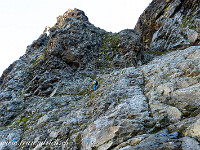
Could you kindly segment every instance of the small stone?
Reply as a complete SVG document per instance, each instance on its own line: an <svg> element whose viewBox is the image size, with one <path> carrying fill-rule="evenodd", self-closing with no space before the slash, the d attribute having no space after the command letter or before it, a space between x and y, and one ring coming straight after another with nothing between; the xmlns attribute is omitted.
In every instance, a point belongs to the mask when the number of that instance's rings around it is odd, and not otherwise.
<svg viewBox="0 0 200 150"><path fill-rule="evenodd" d="M42 124L40 123L47 122L49 120L49 116L47 115L45 115L39 119L37 124Z"/></svg>
<svg viewBox="0 0 200 150"><path fill-rule="evenodd" d="M187 29L187 33L188 41L191 43L193 43L197 40L198 36L198 32L196 32L196 31L191 29Z"/></svg>
<svg viewBox="0 0 200 150"><path fill-rule="evenodd" d="M59 132L53 131L52 131L49 136L52 138L56 138L57 137Z"/></svg>

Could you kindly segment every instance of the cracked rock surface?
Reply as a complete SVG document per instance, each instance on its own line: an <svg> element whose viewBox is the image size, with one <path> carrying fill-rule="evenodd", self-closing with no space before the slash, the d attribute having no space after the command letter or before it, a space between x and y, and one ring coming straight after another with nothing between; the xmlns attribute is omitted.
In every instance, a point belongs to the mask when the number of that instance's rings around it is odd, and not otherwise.
<svg viewBox="0 0 200 150"><path fill-rule="evenodd" d="M12 149L27 150L25 149L44 150L52 149L57 150L116 150L145 149L164 150L162 149L186 150L199 149L200 135L200 98L200 46L191 46L170 52L156 55L149 60L143 50L143 46L140 40L141 37L133 30L128 29L120 31L119 33L109 33L91 24L84 12L78 9L69 10L57 18L57 22L46 34L47 30L40 37L27 47L26 54L12 64L4 73L1 78L0 87L0 150ZM98 85L95 91L92 84L94 80L98 81ZM174 0L173 4L179 5L179 1ZM173 2L168 0L166 3Z"/></svg>

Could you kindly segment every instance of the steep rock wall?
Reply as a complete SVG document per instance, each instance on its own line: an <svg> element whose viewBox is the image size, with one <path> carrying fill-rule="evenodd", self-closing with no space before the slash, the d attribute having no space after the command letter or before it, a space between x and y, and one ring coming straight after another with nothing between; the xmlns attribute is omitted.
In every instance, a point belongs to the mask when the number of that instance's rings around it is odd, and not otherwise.
<svg viewBox="0 0 200 150"><path fill-rule="evenodd" d="M140 17L136 25L135 30L140 36L141 40L144 45L146 51L157 52L157 53L162 52L180 49L200 44L200 19L199 21L200 15L200 2L197 0L153 0Z"/></svg>

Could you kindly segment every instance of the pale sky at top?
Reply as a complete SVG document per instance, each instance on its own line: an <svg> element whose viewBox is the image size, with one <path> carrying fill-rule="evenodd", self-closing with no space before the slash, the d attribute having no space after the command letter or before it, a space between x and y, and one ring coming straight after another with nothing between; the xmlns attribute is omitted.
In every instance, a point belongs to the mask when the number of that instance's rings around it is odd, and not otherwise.
<svg viewBox="0 0 200 150"><path fill-rule="evenodd" d="M2 73L12 62L16 60L25 53L26 47L39 37L43 32L46 25L52 27L56 22L56 17L63 14L69 9L77 8L83 10L88 17L90 22L96 26L101 28L107 31L115 32L119 32L121 30L129 28L129 29L133 29L139 17L152 0L87 0L1 0L0 7L0 67L0 77Z"/></svg>

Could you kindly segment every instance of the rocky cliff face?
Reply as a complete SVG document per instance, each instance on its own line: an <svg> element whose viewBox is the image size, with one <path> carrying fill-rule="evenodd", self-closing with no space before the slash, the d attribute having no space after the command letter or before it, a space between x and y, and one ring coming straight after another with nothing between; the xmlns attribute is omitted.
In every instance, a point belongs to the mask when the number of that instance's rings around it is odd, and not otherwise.
<svg viewBox="0 0 200 150"><path fill-rule="evenodd" d="M94 150L119 149L123 150L134 149L182 149L186 150L193 149L200 149L199 143L200 139L200 117L199 113L200 97L199 83L200 79L200 46L195 46L187 45L188 48L174 51L161 56L155 56L151 61L147 62L149 56L145 50L144 52L143 43L147 51L148 45L142 40L143 44L139 41L146 38L159 44L154 40L156 33L155 29L149 29L145 22L140 22L146 14L152 13L151 10L164 10L163 5L165 4L170 5L172 1L163 2L154 0L149 6L139 20L140 24L135 27L146 27L148 30L136 30L138 34L133 30L123 30L118 33L110 33L96 27L89 22L88 18L83 11L77 9L69 10L65 13L57 18L57 23L46 33L47 29L40 37L27 47L26 54L12 64L4 73L1 78L2 82L0 92L0 112L1 116L0 121L0 149L39 149L43 150L50 149ZM198 1L193 1L190 8L186 8L197 13L199 9ZM181 5L178 5L178 1L173 1L173 3L177 2L178 7L173 15L174 18L178 12L185 9L186 1ZM92 83L96 79L99 83L96 90L93 90ZM156 47L152 47L154 54L159 54ZM163 26L171 19L164 19ZM152 35L144 36L144 32L152 33ZM164 47L160 44L162 48L159 50L166 51ZM198 37L193 44L198 44ZM189 41L182 36L182 40ZM147 17L147 21L153 21Z"/></svg>
<svg viewBox="0 0 200 150"><path fill-rule="evenodd" d="M135 28L136 32L140 35L142 43L144 44L145 50L149 50L155 52L162 52L174 50L181 49L191 46L198 45L200 44L200 38L199 34L200 30L200 12L199 8L200 4L199 0L153 0L140 17L137 23Z"/></svg>

